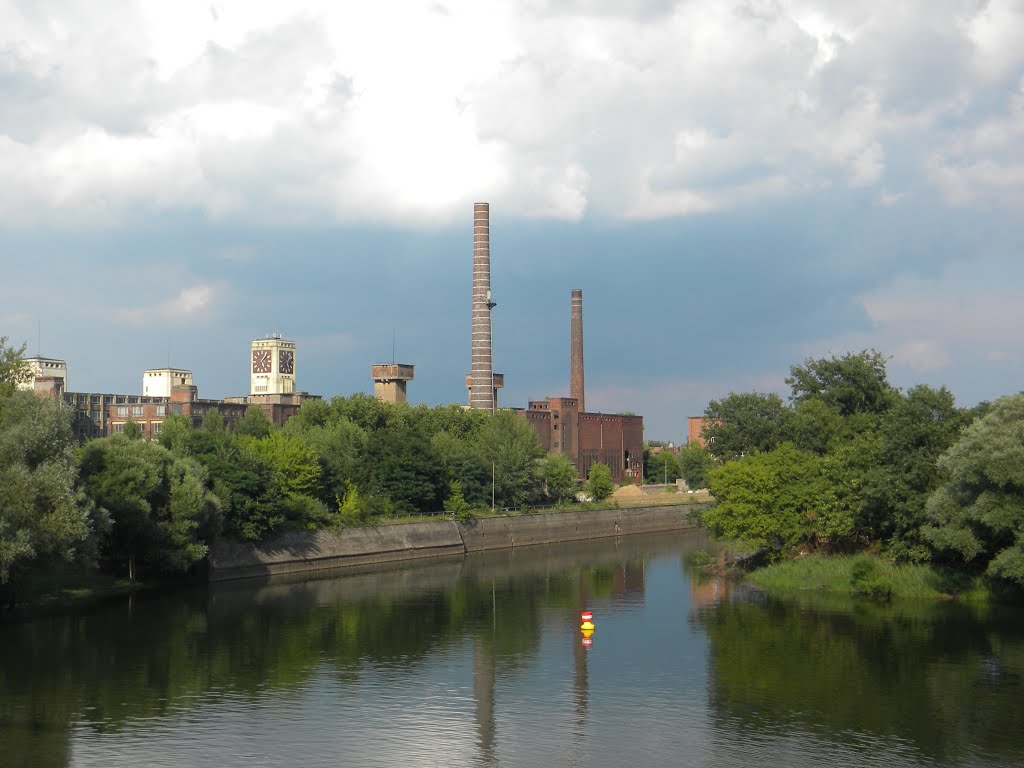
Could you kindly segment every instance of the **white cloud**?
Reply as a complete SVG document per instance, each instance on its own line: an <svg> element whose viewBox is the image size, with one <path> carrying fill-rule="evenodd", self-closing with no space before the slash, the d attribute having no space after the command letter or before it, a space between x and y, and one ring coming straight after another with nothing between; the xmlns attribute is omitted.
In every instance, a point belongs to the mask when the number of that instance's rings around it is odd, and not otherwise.
<svg viewBox="0 0 1024 768"><path fill-rule="evenodd" d="M201 282L182 288L175 296L147 305L132 304L128 306L114 308L111 313L121 323L136 326L142 326L158 323L162 326L173 326L192 323L205 317L218 299L222 298L223 286Z"/></svg>
<svg viewBox="0 0 1024 768"><path fill-rule="evenodd" d="M840 350L874 348L892 357L893 365L920 375L949 370L969 359L996 361L1024 358L1024 304L1018 299L1019 268L1001 259L992 261L959 263L932 277L901 277L861 297L859 301L871 326L870 330L851 333L827 343L828 348ZM816 343L808 353L818 354L822 345Z"/></svg>
<svg viewBox="0 0 1024 768"><path fill-rule="evenodd" d="M46 224L102 226L132 218L140 211L190 210L261 223L372 221L430 224L462 215L473 200L488 199L508 215L576 220L583 216L658 218L720 210L810 190L885 186L893 142L913 150L900 160L957 205L984 203L988 191L1019 199L1023 187L1019 107L997 116L986 112L1022 62L1019 7L996 1L976 9L920 2L836 4L784 0L776 3L533 3L520 6L460 0L430 7L416 3L344 5L318 0L292 4L235 0L179 8L124 0L102 6L70 0L50 5L8 4L0 8L0 96L8 106L0 117L0 221L8 226Z"/></svg>

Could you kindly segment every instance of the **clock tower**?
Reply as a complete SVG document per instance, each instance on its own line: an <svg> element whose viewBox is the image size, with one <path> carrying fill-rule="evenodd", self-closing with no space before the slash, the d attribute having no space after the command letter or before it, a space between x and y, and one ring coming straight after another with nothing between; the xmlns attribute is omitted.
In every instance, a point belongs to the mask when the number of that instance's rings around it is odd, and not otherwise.
<svg viewBox="0 0 1024 768"><path fill-rule="evenodd" d="M251 345L250 368L251 381L250 388L250 395L271 395L290 394L295 392L295 343L281 338L280 334L272 334L265 338L254 340Z"/></svg>

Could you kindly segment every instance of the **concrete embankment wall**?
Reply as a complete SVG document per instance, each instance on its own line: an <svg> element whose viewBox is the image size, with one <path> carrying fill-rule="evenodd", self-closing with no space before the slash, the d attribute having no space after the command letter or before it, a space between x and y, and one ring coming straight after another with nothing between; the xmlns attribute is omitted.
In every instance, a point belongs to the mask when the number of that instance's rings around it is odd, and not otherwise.
<svg viewBox="0 0 1024 768"><path fill-rule="evenodd" d="M446 520L346 529L338 533L296 531L284 533L262 543L220 542L212 550L209 557L210 581L218 581L432 557L461 556L469 552L692 528L689 516L692 511L705 505L686 504L570 512L474 519L465 523Z"/></svg>

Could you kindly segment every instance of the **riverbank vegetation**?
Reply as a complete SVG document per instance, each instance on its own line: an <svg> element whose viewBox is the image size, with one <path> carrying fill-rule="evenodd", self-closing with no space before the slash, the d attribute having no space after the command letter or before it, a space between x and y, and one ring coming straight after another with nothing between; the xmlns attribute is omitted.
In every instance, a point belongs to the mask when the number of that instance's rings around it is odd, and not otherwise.
<svg viewBox="0 0 1024 768"><path fill-rule="evenodd" d="M722 538L744 541L770 562L814 552L834 554L875 553L873 559L809 559L771 569L758 576L768 588L817 583L878 596L895 592L949 594L954 583L974 594L980 582L1001 593L1024 591L1024 395L1009 396L970 408L958 408L949 389L919 385L903 391L888 383L884 357L873 350L808 361L791 368L789 402L774 394L733 393L707 406L703 436L719 464L708 473L709 485L717 504L703 515L704 524Z"/></svg>
<svg viewBox="0 0 1024 768"><path fill-rule="evenodd" d="M48 581L38 578L59 563L74 563L81 578L95 572L128 577L187 572L203 560L211 544L221 537L258 541L285 529L331 529L397 518L445 513L465 518L484 510L575 504L580 485L566 457L545 454L532 427L509 410L491 414L454 405L434 407L385 404L365 394L310 401L281 429L254 408L229 432L216 411L208 412L199 428L188 417L170 414L163 423L158 441L146 442L130 421L124 433L76 445L71 432L71 414L62 402L17 390L17 383L29 379L22 352L0 339L0 585L24 586ZM583 489L599 501L614 490L607 467L595 464Z"/></svg>

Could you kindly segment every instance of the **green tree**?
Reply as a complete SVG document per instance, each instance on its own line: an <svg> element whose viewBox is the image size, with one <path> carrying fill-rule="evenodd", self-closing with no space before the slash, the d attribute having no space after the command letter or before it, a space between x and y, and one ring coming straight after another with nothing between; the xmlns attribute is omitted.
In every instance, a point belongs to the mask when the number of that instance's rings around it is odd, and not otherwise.
<svg viewBox="0 0 1024 768"><path fill-rule="evenodd" d="M388 498L396 511L403 514L435 512L442 508L446 487L441 463L433 453L430 443L422 434L404 426L376 429L367 438L359 484L368 494Z"/></svg>
<svg viewBox="0 0 1024 768"><path fill-rule="evenodd" d="M922 536L941 556L984 569L988 577L1024 588L1024 394L997 399L988 413L967 428L959 441L939 457L938 468L947 479L927 501L928 524L921 529Z"/></svg>
<svg viewBox="0 0 1024 768"><path fill-rule="evenodd" d="M111 557L118 559L135 556L145 565L160 570L184 570L206 555L207 546L201 535L216 530L219 501L207 488L207 474L201 465L189 458L177 458L160 444L116 436L88 442L81 451L81 476L86 491L98 507L109 513L113 525L103 547Z"/></svg>
<svg viewBox="0 0 1024 768"><path fill-rule="evenodd" d="M578 475L577 470L568 457L561 453L551 453L543 459L542 475L548 495L558 503L574 499L578 484Z"/></svg>
<svg viewBox="0 0 1024 768"><path fill-rule="evenodd" d="M250 540L260 540L281 528L288 518L283 503L284 494L277 482L278 476L269 459L255 452L244 450L235 437L225 432L200 429L182 433L188 440L185 453L193 457L207 469L214 492L222 502L221 512L224 535Z"/></svg>
<svg viewBox="0 0 1024 768"><path fill-rule="evenodd" d="M277 487L284 493L290 495L310 495L315 492L321 475L321 471L316 450L300 436L282 431L275 431L260 439L241 437L239 443L243 449L265 459L272 468L275 474Z"/></svg>
<svg viewBox="0 0 1024 768"><path fill-rule="evenodd" d="M773 451L754 454L713 469L710 474L710 489L717 503L704 514L704 523L717 535L732 539L746 540L777 555L803 544L815 544L821 538L835 539L849 534L851 526L848 516L835 514L834 498L824 470L822 458L785 443Z"/></svg>
<svg viewBox="0 0 1024 768"><path fill-rule="evenodd" d="M708 484L708 473L715 465L715 460L708 450L695 440L687 446L680 448L677 460L679 467L680 475L691 489L699 489L706 488Z"/></svg>
<svg viewBox="0 0 1024 768"><path fill-rule="evenodd" d="M467 502L472 506L489 506L491 498L491 463L484 458L478 441L475 435L462 436L444 430L433 435L430 447L441 463L447 483L458 483Z"/></svg>
<svg viewBox="0 0 1024 768"><path fill-rule="evenodd" d="M585 485L585 489L588 496L595 501L599 502L604 500L611 496L615 489L615 486L612 480L610 468L606 465L597 461L590 467L587 480Z"/></svg>
<svg viewBox="0 0 1024 768"><path fill-rule="evenodd" d="M286 423L282 432L302 438L315 452L320 465L320 477L316 491L316 496L329 505L337 499L346 495L349 484L355 481L358 475L361 456L366 444L366 433L346 418L340 417L300 419L296 416ZM305 409L308 402L300 411L300 416L304 413L315 415Z"/></svg>
<svg viewBox="0 0 1024 768"><path fill-rule="evenodd" d="M670 451L666 449L657 452L646 452L644 468L647 483L672 483L681 476L679 464L676 456Z"/></svg>
<svg viewBox="0 0 1024 768"><path fill-rule="evenodd" d="M29 366L24 360L25 344L18 348L8 346L8 337L0 335L0 398L9 397L15 392L19 384L27 382L31 379L31 372Z"/></svg>
<svg viewBox="0 0 1024 768"><path fill-rule="evenodd" d="M844 417L864 413L881 413L886 411L892 403L896 391L888 382L884 356L874 350L865 350L858 353L848 353L840 357L821 358L817 359L807 358L802 366L791 366L791 376L785 380L792 390L791 400L795 404L817 399L834 408Z"/></svg>
<svg viewBox="0 0 1024 768"><path fill-rule="evenodd" d="M233 432L237 435L242 436L248 436L256 438L266 438L270 433L275 428L261 408L253 407L249 407L246 411L245 415L235 423Z"/></svg>
<svg viewBox="0 0 1024 768"><path fill-rule="evenodd" d="M52 557L70 561L78 555L91 553L91 534L105 522L76 486L77 471L74 459L74 442L70 426L70 414L61 404L23 392L12 392L0 398L0 583L6 583L13 574L34 565L44 567Z"/></svg>
<svg viewBox="0 0 1024 768"><path fill-rule="evenodd" d="M125 438L131 440L139 440L143 438L142 426L138 423L130 420L125 423L123 433Z"/></svg>
<svg viewBox="0 0 1024 768"><path fill-rule="evenodd" d="M159 443L176 455L181 456L189 455L193 429L191 418L181 414L172 413L167 415L162 424L158 439Z"/></svg>
<svg viewBox="0 0 1024 768"><path fill-rule="evenodd" d="M502 410L491 415L478 434L478 443L483 460L493 467L495 499L498 504L505 507L519 508L537 493L539 484L539 461L545 454L535 431L525 420L508 410Z"/></svg>
<svg viewBox="0 0 1024 768"><path fill-rule="evenodd" d="M702 435L711 453L720 460L733 460L745 455L772 450L785 438L788 418L790 413L782 399L777 394L747 393L731 393L720 401L711 401L705 411L705 420Z"/></svg>

